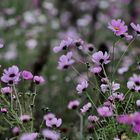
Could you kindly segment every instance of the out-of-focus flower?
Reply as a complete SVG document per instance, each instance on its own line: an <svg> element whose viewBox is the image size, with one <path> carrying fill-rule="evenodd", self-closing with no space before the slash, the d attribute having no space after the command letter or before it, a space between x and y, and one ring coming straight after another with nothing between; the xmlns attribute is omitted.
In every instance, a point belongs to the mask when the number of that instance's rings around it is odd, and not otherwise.
<svg viewBox="0 0 140 140"><path fill-rule="evenodd" d="M82 114L86 113L87 112L91 109L92 106L90 102L89 102L83 106L80 110Z"/></svg>
<svg viewBox="0 0 140 140"><path fill-rule="evenodd" d="M86 90L88 86L88 82L85 80L82 81L82 82L77 85L76 89L78 94L80 94Z"/></svg>
<svg viewBox="0 0 140 140"><path fill-rule="evenodd" d="M109 117L113 115L113 112L111 108L106 106L101 106L103 107L98 107L97 110L98 114L103 117Z"/></svg>
<svg viewBox="0 0 140 140"><path fill-rule="evenodd" d="M51 119L46 119L46 126L51 128L54 127L60 127L62 123L62 119L61 118L57 118L55 117Z"/></svg>
<svg viewBox="0 0 140 140"><path fill-rule="evenodd" d="M73 55L72 52L68 52L66 55L62 55L59 59L58 65L58 69L61 70L66 69L75 62L72 58Z"/></svg>
<svg viewBox="0 0 140 140"><path fill-rule="evenodd" d="M2 81L10 85L17 84L18 83L20 79L19 80L20 75L19 68L17 66L13 66L11 67L7 68L9 69L4 69L3 76L1 78Z"/></svg>
<svg viewBox="0 0 140 140"><path fill-rule="evenodd" d="M118 69L118 73L121 74L123 74L128 71L128 67L122 67Z"/></svg>
<svg viewBox="0 0 140 140"><path fill-rule="evenodd" d="M57 132L52 130L46 129L45 128L42 132L42 134L44 137L45 138L51 140L59 140L60 138L60 133Z"/></svg>
<svg viewBox="0 0 140 140"><path fill-rule="evenodd" d="M46 113L48 114L44 115L44 120L51 120L56 117L55 116L53 113L52 113Z"/></svg>
<svg viewBox="0 0 140 140"><path fill-rule="evenodd" d="M20 121L25 122L27 122L31 120L32 119L30 115L22 115L21 117L20 115L20 119L19 117Z"/></svg>
<svg viewBox="0 0 140 140"><path fill-rule="evenodd" d="M96 67L91 67L90 69L90 73L91 72L95 74L99 74L102 70L103 69L99 66L94 66Z"/></svg>
<svg viewBox="0 0 140 140"><path fill-rule="evenodd" d="M70 101L68 105L68 109L73 110L71 109L76 109L80 104L81 103L77 100L72 100L74 101Z"/></svg>
<svg viewBox="0 0 140 140"><path fill-rule="evenodd" d="M7 95L11 94L12 92L12 88L10 87L3 87L5 88L1 88L1 93Z"/></svg>
<svg viewBox="0 0 140 140"><path fill-rule="evenodd" d="M41 76L35 76L34 75L33 80L37 85L42 84L45 82L44 78Z"/></svg>
<svg viewBox="0 0 140 140"><path fill-rule="evenodd" d="M130 24L131 26L134 30L135 32L136 30L137 34L140 34L140 25L138 23L137 25L133 23Z"/></svg>
<svg viewBox="0 0 140 140"><path fill-rule="evenodd" d="M108 92L106 91L112 90L110 91L114 92L120 88L120 84L118 83L112 82L112 84L108 85L110 84L101 84L101 89L103 93ZM110 88L111 88L112 89L110 89Z"/></svg>
<svg viewBox="0 0 140 140"><path fill-rule="evenodd" d="M100 51L95 53L92 55L92 61L98 65L104 64L108 64L110 62L109 57L110 57L106 51L103 55L103 53L104 52Z"/></svg>
<svg viewBox="0 0 140 140"><path fill-rule="evenodd" d="M115 100L118 101L123 101L124 100L124 96L123 93L115 92L117 93L113 93L113 95L112 95Z"/></svg>
<svg viewBox="0 0 140 140"><path fill-rule="evenodd" d="M13 128L12 129L12 134L17 136L17 134L18 136L20 132L20 128L19 127L15 127Z"/></svg>
<svg viewBox="0 0 140 140"><path fill-rule="evenodd" d="M128 89L130 89L132 91L139 92L140 90L140 75L133 74L133 76L129 78L129 82L128 80L127 85Z"/></svg>
<svg viewBox="0 0 140 140"><path fill-rule="evenodd" d="M38 134L39 133L25 133L21 135L19 139L20 140L35 140L37 138Z"/></svg>
<svg viewBox="0 0 140 140"><path fill-rule="evenodd" d="M94 115L90 115L89 117L88 115L88 121L91 122L96 122L100 119L98 117Z"/></svg>
<svg viewBox="0 0 140 140"><path fill-rule="evenodd" d="M73 39L69 37L64 40L62 40L59 46L53 48L53 51L56 53L60 52L61 50L65 50L73 45Z"/></svg>
<svg viewBox="0 0 140 140"><path fill-rule="evenodd" d="M5 108L2 108L1 107L0 112L5 114L9 111Z"/></svg>
<svg viewBox="0 0 140 140"><path fill-rule="evenodd" d="M21 74L23 78L23 79L27 80L31 80L33 77L32 73L29 71L25 70L21 72L23 73Z"/></svg>
<svg viewBox="0 0 140 140"><path fill-rule="evenodd" d="M30 49L34 49L38 44L37 40L33 39L30 39L25 42L27 47Z"/></svg>
<svg viewBox="0 0 140 140"><path fill-rule="evenodd" d="M112 30L116 36L120 36L125 34L127 32L128 28L125 24L125 22L120 19L116 20L114 19L108 24L108 28Z"/></svg>
<svg viewBox="0 0 140 140"><path fill-rule="evenodd" d="M140 107L140 100L137 100L136 103L137 106Z"/></svg>
<svg viewBox="0 0 140 140"><path fill-rule="evenodd" d="M124 35L125 40L129 41L130 40L134 37L133 36L128 34L129 33L123 33L125 34L121 36L123 37Z"/></svg>
<svg viewBox="0 0 140 140"><path fill-rule="evenodd" d="M127 114L119 115L117 118L117 120L119 123L131 125L132 127L132 131L136 133L140 133L140 116L139 118L140 114L139 112L135 112L131 114Z"/></svg>

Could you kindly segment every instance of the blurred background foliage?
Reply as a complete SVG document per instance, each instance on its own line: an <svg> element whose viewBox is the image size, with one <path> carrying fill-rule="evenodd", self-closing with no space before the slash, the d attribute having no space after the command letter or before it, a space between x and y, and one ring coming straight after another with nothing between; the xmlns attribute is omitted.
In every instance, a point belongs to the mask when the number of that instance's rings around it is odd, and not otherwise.
<svg viewBox="0 0 140 140"><path fill-rule="evenodd" d="M57 69L57 62L58 56L52 52L52 48L59 45L61 39L65 38L66 36L70 36L74 37L77 36L82 38L86 42L94 44L96 50L109 50L113 43L117 40L111 32L107 29L107 24L111 19L116 18L124 19L126 23L135 22L139 22L140 10L140 1L134 0L1 0L0 5L0 41L4 43L4 48L1 49L0 58L1 70L0 68L1 73L3 69L12 65L17 65L22 70L26 69L31 71L35 74L42 75L45 77L46 81L45 85L37 89L37 96L36 105L37 109L35 114L37 121L35 122L40 123L44 113L42 109L48 107L53 112L62 117L64 123L63 127L67 127L69 130L69 136L76 128L71 131L72 126L79 123L76 119L78 120L77 116L71 112L67 110L68 101L77 97L75 89L76 81L78 76L76 72L70 70L62 72ZM136 71L134 68L139 60L135 55L140 52L139 48L139 38L135 43L135 49L128 52L128 57L131 56L133 65L129 68L134 72ZM118 44L118 52L116 48L116 58L120 57L119 51L124 49L128 43L123 41ZM116 75L117 79L121 78L122 82L121 84L126 86L126 82L128 78L133 73L128 73L123 75L123 77ZM23 84L19 85L19 89L22 92L28 91L30 86L29 82L27 87ZM85 68L80 68L80 74L83 74ZM95 99L96 93L93 93L93 98Z"/></svg>

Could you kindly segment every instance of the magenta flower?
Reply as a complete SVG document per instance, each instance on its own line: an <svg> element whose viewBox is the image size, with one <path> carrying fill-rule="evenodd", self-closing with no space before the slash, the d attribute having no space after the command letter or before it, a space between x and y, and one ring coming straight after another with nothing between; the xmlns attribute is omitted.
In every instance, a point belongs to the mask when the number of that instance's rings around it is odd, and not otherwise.
<svg viewBox="0 0 140 140"><path fill-rule="evenodd" d="M102 70L103 69L99 66L94 66L96 67L91 67L90 70L90 72L94 73L95 75L100 73Z"/></svg>
<svg viewBox="0 0 140 140"><path fill-rule="evenodd" d="M123 93L115 92L116 93L112 93L114 94L112 95L115 100L118 101L123 101L124 100L124 96Z"/></svg>
<svg viewBox="0 0 140 140"><path fill-rule="evenodd" d="M62 119L61 118L57 118L55 117L51 119L46 119L46 126L51 128L54 127L60 127L62 123Z"/></svg>
<svg viewBox="0 0 140 140"><path fill-rule="evenodd" d="M35 140L37 138L38 134L39 133L25 133L21 135L19 139L20 140Z"/></svg>
<svg viewBox="0 0 140 140"><path fill-rule="evenodd" d="M103 107L99 107L97 110L98 114L103 117L111 117L113 114L113 112L111 108L106 106L101 106Z"/></svg>
<svg viewBox="0 0 140 140"><path fill-rule="evenodd" d="M130 40L134 37L133 36L128 34L129 33L124 33L124 36L125 40L129 41Z"/></svg>
<svg viewBox="0 0 140 140"><path fill-rule="evenodd" d="M25 123L26 122L30 121L32 119L30 115L24 115L20 116L19 120Z"/></svg>
<svg viewBox="0 0 140 140"><path fill-rule="evenodd" d="M20 128L19 127L15 127L13 128L12 129L12 134L17 136L17 134L18 136L20 132Z"/></svg>
<svg viewBox="0 0 140 140"><path fill-rule="evenodd" d="M58 65L58 69L61 70L66 69L75 62L72 58L72 54L73 56L72 52L68 52L66 55L62 55L59 59Z"/></svg>
<svg viewBox="0 0 140 140"><path fill-rule="evenodd" d="M140 90L140 75L133 74L133 76L129 78L129 82L128 80L127 85L128 89L130 89L132 91L139 92Z"/></svg>
<svg viewBox="0 0 140 140"><path fill-rule="evenodd" d="M65 50L73 45L73 39L69 37L64 40L62 40L59 46L53 48L53 51L56 53L60 52L61 50Z"/></svg>
<svg viewBox="0 0 140 140"><path fill-rule="evenodd" d="M7 95L11 94L12 92L12 88L10 87L3 87L5 88L1 88L1 93Z"/></svg>
<svg viewBox="0 0 140 140"><path fill-rule="evenodd" d="M78 94L80 94L86 90L88 86L88 82L85 80L82 81L82 82L77 85L76 89Z"/></svg>
<svg viewBox="0 0 140 140"><path fill-rule="evenodd" d="M51 120L56 117L55 116L53 113L49 113L45 115L44 116L44 120Z"/></svg>
<svg viewBox="0 0 140 140"><path fill-rule="evenodd" d="M88 121L94 123L92 122L96 122L100 119L98 117L94 115L90 115L89 117L88 115Z"/></svg>
<svg viewBox="0 0 140 140"><path fill-rule="evenodd" d="M52 130L46 129L45 128L42 132L42 134L44 137L45 138L49 140L59 140L60 138L60 133L57 132Z"/></svg>
<svg viewBox="0 0 140 140"><path fill-rule="evenodd" d="M109 57L110 57L107 53L106 51L103 55L103 53L104 52L100 51L95 53L92 55L92 61L98 65L104 64L108 64L110 62Z"/></svg>
<svg viewBox="0 0 140 140"><path fill-rule="evenodd" d="M83 106L80 110L82 114L86 113L87 112L91 109L92 106L90 102L89 102Z"/></svg>
<svg viewBox="0 0 140 140"><path fill-rule="evenodd" d="M108 25L108 28L112 30L116 36L119 36L123 35L127 32L128 28L125 24L125 22L119 19L117 20L113 19Z"/></svg>
<svg viewBox="0 0 140 140"><path fill-rule="evenodd" d="M31 80L33 77L32 73L29 71L25 70L21 72L23 73L21 74L23 79L27 80Z"/></svg>
<svg viewBox="0 0 140 140"><path fill-rule="evenodd" d="M45 81L45 79L41 76L35 76L34 75L33 80L35 83L35 84L40 85L38 84L43 84Z"/></svg>
<svg viewBox="0 0 140 140"><path fill-rule="evenodd" d="M119 115L117 118L117 120L119 123L131 125L132 127L132 131L136 133L140 133L140 116L139 118L140 114L139 112L134 112L133 114Z"/></svg>
<svg viewBox="0 0 140 140"><path fill-rule="evenodd" d="M5 108L2 108L1 107L0 112L5 114L9 111Z"/></svg>
<svg viewBox="0 0 140 140"><path fill-rule="evenodd" d="M77 100L72 100L74 101L70 101L68 105L68 109L72 110L73 108L73 110L77 108L80 104L81 103Z"/></svg>
<svg viewBox="0 0 140 140"><path fill-rule="evenodd" d="M10 67L8 69L4 69L3 76L2 75L1 80L5 83L9 84L10 85L17 84L18 83L20 79L18 78L20 78L20 74L19 69L17 66L14 66Z"/></svg>
<svg viewBox="0 0 140 140"><path fill-rule="evenodd" d="M133 23L130 24L131 26L134 30L135 32L136 30L137 34L140 34L140 25L138 23L137 25Z"/></svg>

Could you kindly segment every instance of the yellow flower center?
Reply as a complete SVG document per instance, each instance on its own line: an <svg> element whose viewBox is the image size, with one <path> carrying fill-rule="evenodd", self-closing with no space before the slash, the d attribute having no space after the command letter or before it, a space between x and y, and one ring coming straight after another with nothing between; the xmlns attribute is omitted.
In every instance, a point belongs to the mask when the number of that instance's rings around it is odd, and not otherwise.
<svg viewBox="0 0 140 140"><path fill-rule="evenodd" d="M119 27L114 27L115 30L119 30Z"/></svg>

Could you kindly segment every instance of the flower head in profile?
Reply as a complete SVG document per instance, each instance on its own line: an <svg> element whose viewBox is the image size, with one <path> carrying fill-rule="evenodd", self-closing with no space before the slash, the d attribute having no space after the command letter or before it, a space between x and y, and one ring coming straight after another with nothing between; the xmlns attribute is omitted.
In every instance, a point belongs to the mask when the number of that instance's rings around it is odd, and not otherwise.
<svg viewBox="0 0 140 140"><path fill-rule="evenodd" d="M78 84L76 88L78 94L80 94L86 90L88 86L88 82L86 80L82 80L84 81L80 81L82 82Z"/></svg>
<svg viewBox="0 0 140 140"><path fill-rule="evenodd" d="M32 73L30 71L24 70L24 72L23 70L21 74L23 79L26 80L31 80L33 77Z"/></svg>
<svg viewBox="0 0 140 140"><path fill-rule="evenodd" d="M12 128L12 134L17 136L17 134L18 136L20 132L20 128L16 126L17 127Z"/></svg>
<svg viewBox="0 0 140 140"><path fill-rule="evenodd" d="M130 23L132 24L130 24L134 31L138 34L140 34L140 25L138 24Z"/></svg>
<svg viewBox="0 0 140 140"><path fill-rule="evenodd" d="M113 21L112 19L110 23L108 23L108 28L113 31L116 36L120 36L125 34L127 32L128 28L125 24L125 22L120 19L115 20L114 18Z"/></svg>
<svg viewBox="0 0 140 140"><path fill-rule="evenodd" d="M26 122L30 121L32 119L30 115L22 115L21 117L20 115L20 119L19 117L20 121L21 121L25 123Z"/></svg>
<svg viewBox="0 0 140 140"><path fill-rule="evenodd" d="M87 112L91 109L92 105L89 101L88 103L83 106L80 110L82 114L86 113Z"/></svg>
<svg viewBox="0 0 140 140"><path fill-rule="evenodd" d="M100 119L98 117L94 115L90 115L89 117L88 115L88 121L94 123L92 122L96 122Z"/></svg>
<svg viewBox="0 0 140 140"><path fill-rule="evenodd" d="M12 88L10 87L5 87L1 88L1 93L7 95L11 94L12 92Z"/></svg>
<svg viewBox="0 0 140 140"><path fill-rule="evenodd" d="M109 57L110 57L107 52L103 53L102 51L97 51L99 52L95 52L92 56L92 60L95 64L99 65L104 64L108 64L110 61Z"/></svg>
<svg viewBox="0 0 140 140"><path fill-rule="evenodd" d="M69 37L61 41L60 45L53 48L53 52L57 53L61 51L61 50L65 50L73 45L73 39Z"/></svg>
<svg viewBox="0 0 140 140"><path fill-rule="evenodd" d="M70 101L68 105L68 109L72 110L73 108L73 110L77 108L80 104L81 103L77 100L73 100L71 101Z"/></svg>
<svg viewBox="0 0 140 140"><path fill-rule="evenodd" d="M8 69L4 69L3 76L2 74L1 81L10 85L17 84L18 83L20 79L20 75L19 68L17 66L14 66L10 67Z"/></svg>
<svg viewBox="0 0 140 140"><path fill-rule="evenodd" d="M45 80L42 76L34 76L33 78L33 82L37 85L42 84L46 81Z"/></svg>
<svg viewBox="0 0 140 140"><path fill-rule="evenodd" d="M43 137L49 140L59 140L60 138L60 133L57 132L53 130L46 129L45 128L42 132Z"/></svg>
<svg viewBox="0 0 140 140"><path fill-rule="evenodd" d="M66 69L75 62L72 58L73 54L72 52L68 52L66 55L62 55L59 59L58 65L58 69L61 70Z"/></svg>

